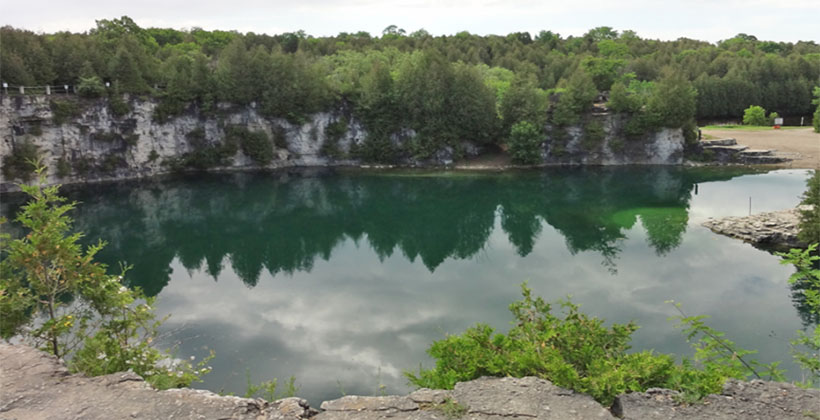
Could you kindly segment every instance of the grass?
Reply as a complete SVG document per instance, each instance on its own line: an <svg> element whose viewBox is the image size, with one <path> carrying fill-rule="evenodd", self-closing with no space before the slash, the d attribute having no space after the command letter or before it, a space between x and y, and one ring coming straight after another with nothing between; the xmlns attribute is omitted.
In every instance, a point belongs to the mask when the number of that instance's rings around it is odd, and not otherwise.
<svg viewBox="0 0 820 420"><path fill-rule="evenodd" d="M703 130L726 130L749 131L767 131L774 130L773 127L767 126L757 126L735 125L708 125L700 128ZM812 128L805 126L781 126L780 130L787 130L807 128Z"/></svg>

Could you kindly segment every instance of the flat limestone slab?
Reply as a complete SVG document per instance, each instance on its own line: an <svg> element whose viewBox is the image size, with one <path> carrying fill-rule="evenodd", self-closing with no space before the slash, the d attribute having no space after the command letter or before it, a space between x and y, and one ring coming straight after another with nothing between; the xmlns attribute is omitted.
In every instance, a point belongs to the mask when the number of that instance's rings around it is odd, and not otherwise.
<svg viewBox="0 0 820 420"><path fill-rule="evenodd" d="M306 418L315 413L309 409L305 400L297 398L289 398L270 403L260 400L218 395L208 391L188 389L158 391L152 388L137 375L132 373L120 373L91 378L80 375L72 375L55 357L27 346L0 343L0 420L62 420L83 419L93 420L138 419L180 419L293 420Z"/></svg>
<svg viewBox="0 0 820 420"><path fill-rule="evenodd" d="M788 383L770 382L755 380L748 382L730 380L726 384L721 395L709 395L703 401L693 404L680 404L676 402L677 392L668 390L656 389L641 393L626 394L617 398L615 411L625 420L680 420L699 419L722 420L803 420L820 418L820 389L803 389Z"/></svg>
<svg viewBox="0 0 820 420"><path fill-rule="evenodd" d="M798 206L797 208L771 212L759 213L741 217L728 217L708 220L702 224L714 232L745 241L760 247L776 249L784 249L806 247L798 238L800 215L800 210L812 208L809 206Z"/></svg>

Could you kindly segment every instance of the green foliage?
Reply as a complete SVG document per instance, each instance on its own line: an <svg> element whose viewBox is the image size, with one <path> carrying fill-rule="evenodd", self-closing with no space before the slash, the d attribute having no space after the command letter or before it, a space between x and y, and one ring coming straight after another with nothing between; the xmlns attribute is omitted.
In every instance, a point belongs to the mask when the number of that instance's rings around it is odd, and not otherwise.
<svg viewBox="0 0 820 420"><path fill-rule="evenodd" d="M230 126L225 129L226 135L225 144L238 144L240 150L257 164L264 165L270 163L273 158L273 144L267 134L263 131L252 131L245 127L239 126Z"/></svg>
<svg viewBox="0 0 820 420"><path fill-rule="evenodd" d="M251 380L250 370L246 370L246 391L243 397L246 398L255 398L259 397L271 402L280 399L285 398L294 397L299 388L295 384L295 377L291 376L285 386L286 386L285 390L278 392L278 381L277 377L272 380L262 382L258 384L253 384Z"/></svg>
<svg viewBox="0 0 820 420"><path fill-rule="evenodd" d="M72 233L72 219L66 214L76 206L57 194L59 186L43 187L39 185L20 185L31 198L15 219L28 232L23 238L3 242L4 259L0 264L0 309L5 316L0 317L0 336L7 339L20 334L23 340L58 357L67 359L71 370L94 376L131 369L159 387L186 386L211 369L203 367L194 368L189 362L169 363L171 356L149 345L156 335L161 321L156 320L150 305L153 301L144 297L139 290L129 290L120 282L127 267L123 267L119 276L106 274L106 265L95 262L94 257L105 245L101 242L84 249L79 243L82 233ZM38 170L41 184L45 181L44 170L41 166Z"/></svg>
<svg viewBox="0 0 820 420"><path fill-rule="evenodd" d="M205 170L213 167L229 165L231 160L239 150L238 136L231 136L226 134L224 141L209 143L206 138L204 129L200 127L193 130L185 136L192 150L177 157L163 161L163 164L168 166L173 170L181 171L186 169Z"/></svg>
<svg viewBox="0 0 820 420"><path fill-rule="evenodd" d="M53 99L49 103L52 114L52 121L57 125L61 125L80 116L82 111L77 102L69 100L64 100Z"/></svg>
<svg viewBox="0 0 820 420"><path fill-rule="evenodd" d="M552 110L551 122L556 125L561 126L573 125L579 122L581 114L587 111L591 106L598 92L590 76L584 71L579 69L570 78L564 91L560 93L557 103L553 103Z"/></svg>
<svg viewBox="0 0 820 420"><path fill-rule="evenodd" d="M536 125L526 121L521 121L512 126L508 142L508 151L514 163L523 164L536 164L542 161L541 151L544 140L543 132Z"/></svg>
<svg viewBox="0 0 820 420"><path fill-rule="evenodd" d="M604 128L600 121L594 120L589 120L584 126L584 131L582 139L582 144L585 149L590 151L600 146L606 135Z"/></svg>
<svg viewBox="0 0 820 420"><path fill-rule="evenodd" d="M436 404L433 408L443 414L446 419L451 420L462 418L468 411L468 407L461 404L452 398L448 397L440 404Z"/></svg>
<svg viewBox="0 0 820 420"><path fill-rule="evenodd" d="M811 208L800 210L800 218L798 238L806 244L816 243L820 242L820 171L815 170L807 180L807 189L803 194L801 204L813 206Z"/></svg>
<svg viewBox="0 0 820 420"><path fill-rule="evenodd" d="M710 378L723 378L714 386L719 386L727 378L745 379L751 376L760 379L767 375L769 380L784 380L783 371L778 369L779 361L767 365L754 360L748 360L744 358L757 352L740 348L733 342L725 338L725 334L712 328L705 324L706 315L688 316L682 309L680 303L674 305L681 315L670 319L678 320L678 324L695 350L694 361L703 369L703 373Z"/></svg>
<svg viewBox="0 0 820 420"><path fill-rule="evenodd" d="M716 391L714 381L704 384L705 376L686 366L676 366L672 357L648 352L628 353L630 336L638 327L634 324L614 324L608 328L603 325L603 320L591 318L579 311L579 307L569 302L561 302L560 306L565 312L563 318L552 314L552 307L540 298L533 298L529 289L523 285L523 300L509 305L516 321L508 334L495 333L489 326L480 324L464 332L433 343L428 352L436 361L436 366L429 370L421 369L418 374L406 373L411 382L419 387L452 388L456 382L469 380L484 376L536 376L547 379L559 386L588 394L605 405L611 404L615 396L628 391L641 391L650 387L665 386L678 382L703 391Z"/></svg>
<svg viewBox="0 0 820 420"><path fill-rule="evenodd" d="M813 94L815 98L812 102L813 104L818 105L813 115L813 126L815 132L820 133L820 86L814 88Z"/></svg>
<svg viewBox="0 0 820 420"><path fill-rule="evenodd" d="M777 253L783 258L780 263L793 265L797 270L789 279L789 283L799 287L811 314L816 316L820 315L820 269L818 265L820 258L817 254L818 243L814 242L806 250L793 249L788 253ZM808 387L820 385L820 325L815 325L814 330L808 334L803 331L798 331L795 339L791 341L792 348L791 352L796 362L804 371L802 385Z"/></svg>
<svg viewBox="0 0 820 420"><path fill-rule="evenodd" d="M688 317L682 311L678 319L695 348L694 361L685 359L678 365L672 356L650 352L628 353L631 335L638 327L633 323L604 326L604 320L592 318L579 311L579 306L566 301L559 303L564 312L563 318L554 314L552 307L540 298L533 298L526 284L522 286L523 299L510 305L515 321L508 334L496 333L487 325L479 324L460 335L453 335L433 343L428 352L436 361L436 366L430 370L422 369L417 373L404 372L414 386L451 389L456 383L484 376L536 376L547 379L559 386L588 394L604 405L610 405L616 396L626 392L639 392L651 387L662 387L682 391L686 400L696 400L710 393L719 392L727 378L743 378L753 375L759 376L758 369L765 369L773 378L782 378L776 364L766 365L746 361L744 357L751 353L738 347L703 322L704 316Z"/></svg>
<svg viewBox="0 0 820 420"><path fill-rule="evenodd" d="M680 128L694 119L696 108L697 91L692 87L691 83L679 74L670 74L660 79L655 85L647 101L646 107L656 127Z"/></svg>
<svg viewBox="0 0 820 420"><path fill-rule="evenodd" d="M24 140L23 142L14 144L11 153L3 157L2 162L2 172L5 179L10 180L18 179L24 182L28 182L35 171L36 165L39 159L39 147L28 140Z"/></svg>
<svg viewBox="0 0 820 420"><path fill-rule="evenodd" d="M116 117L121 117L129 113L131 109L129 105L123 98L123 96L120 92L118 83L115 83L113 88L110 92L108 99L108 107L112 114Z"/></svg>
<svg viewBox="0 0 820 420"><path fill-rule="evenodd" d="M753 105L744 110L743 121L743 125L760 126L765 126L769 125L769 121L766 117L766 113L765 109L759 106Z"/></svg>
<svg viewBox="0 0 820 420"><path fill-rule="evenodd" d="M123 139L122 135L114 131L96 131L90 134L90 139L97 142L108 143L113 143L119 141Z"/></svg>
<svg viewBox="0 0 820 420"><path fill-rule="evenodd" d="M343 117L329 124L325 128L325 140L320 149L320 155L335 159L343 158L343 153L339 147L339 141L344 135L347 132L349 123L347 118Z"/></svg>

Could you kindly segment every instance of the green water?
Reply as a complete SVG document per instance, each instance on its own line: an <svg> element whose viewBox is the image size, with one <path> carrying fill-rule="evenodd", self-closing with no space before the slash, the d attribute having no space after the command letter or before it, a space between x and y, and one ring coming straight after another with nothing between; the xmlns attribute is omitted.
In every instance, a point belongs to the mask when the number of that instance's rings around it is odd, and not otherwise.
<svg viewBox="0 0 820 420"><path fill-rule="evenodd" d="M199 387L243 394L248 371L253 382L295 376L301 395L315 403L345 394L397 393L409 390L401 372L430 362L424 351L432 341L481 321L505 330L510 320L507 305L518 298L520 283L527 280L536 293L551 301L570 295L587 312L619 323L634 320L643 327L634 335L633 348L686 354L689 348L668 317L676 314L667 300L681 301L688 313L712 315L710 323L744 347L759 349L762 361L788 359L788 340L805 321L786 281L792 270L769 253L715 234L700 226L707 217L748 214L750 197L753 212L781 209L797 204L807 176L805 170L758 173L726 168L695 169L653 167L645 168L552 169L544 171L493 174L403 172L377 173L318 171L209 175L63 189L71 198L81 202L74 214L77 229L109 243L99 257L111 265L123 260L134 266L127 281L158 297L158 313L171 314L163 346L178 345L178 357L202 356L215 349L214 370ZM4 196L1 213L12 214L19 205L19 196Z"/></svg>

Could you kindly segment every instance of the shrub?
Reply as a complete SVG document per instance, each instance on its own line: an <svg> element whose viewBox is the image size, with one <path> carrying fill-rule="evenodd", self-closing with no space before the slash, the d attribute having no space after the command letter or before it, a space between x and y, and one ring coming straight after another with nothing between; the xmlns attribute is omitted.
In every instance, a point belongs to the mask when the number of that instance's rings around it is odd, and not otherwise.
<svg viewBox="0 0 820 420"><path fill-rule="evenodd" d="M347 118L343 117L327 125L325 129L325 140L320 149L320 154L327 157L337 159L342 157L342 152L339 147L339 141L347 131L349 123Z"/></svg>
<svg viewBox="0 0 820 420"><path fill-rule="evenodd" d="M769 126L770 125L774 125L777 118L780 118L780 115L776 112L771 112L768 117Z"/></svg>
<svg viewBox="0 0 820 420"><path fill-rule="evenodd" d="M692 399L720 391L725 380L730 377L744 378L756 371L741 358L750 352L738 348L703 323L703 317L688 317L683 314L679 319L696 350L695 362L684 359L683 364L676 364L672 356L650 352L628 353L631 334L638 328L634 323L605 325L603 320L590 317L579 311L579 306L566 301L559 304L565 313L563 317L553 315L551 306L539 298L533 298L525 283L522 287L523 299L510 305L516 323L507 334L496 333L490 326L479 324L460 335L453 335L433 343L428 352L436 361L436 366L430 370L420 369L419 373L404 372L411 382L420 387L451 389L457 382L471 380L483 376L537 376L551 381L556 385L589 395L605 405L611 404L616 396L626 392L643 391L651 387L663 387L679 390Z"/></svg>
<svg viewBox="0 0 820 420"><path fill-rule="evenodd" d="M93 76L89 77L81 77L77 87L77 91L78 95L88 98L97 98L102 96L105 92L105 87L101 80L98 76Z"/></svg>
<svg viewBox="0 0 820 420"><path fill-rule="evenodd" d="M789 279L789 283L799 288L809 312L816 317L820 315L820 269L818 269L818 263L820 256L816 255L818 246L816 241L805 250L793 249L788 253L777 253L782 257L781 264L792 264L797 270ZM813 332L809 334L803 331L798 331L795 339L791 341L792 347L791 352L796 362L804 370L803 381L802 385L809 387L820 385L820 325L815 325Z"/></svg>
<svg viewBox="0 0 820 420"><path fill-rule="evenodd" d="M543 132L533 124L526 121L516 123L512 126L508 143L509 148L508 150L511 157L514 162L522 164L534 164L539 163L542 159L541 150L544 140Z"/></svg>
<svg viewBox="0 0 820 420"><path fill-rule="evenodd" d="M15 145L9 155L3 157L2 164L2 172L4 177L8 180L18 179L24 182L28 182L34 173L39 156L39 147L27 140Z"/></svg>
<svg viewBox="0 0 820 420"><path fill-rule="evenodd" d="M130 290L121 283L126 267L119 276L107 274L105 265L95 262L94 258L104 245L100 242L84 249L79 243L82 233L72 233L72 219L66 214L76 206L58 195L58 186L23 185L22 190L32 198L22 209L16 220L28 232L19 239L8 241L4 247L5 257L0 266L0 335L6 339L19 335L23 341L49 352L59 358L66 358L70 370L93 376L129 370L141 375L150 383L161 388L186 386L210 370L202 365L195 367L186 361L173 363L170 355L149 345L156 336L161 322L156 319L151 306L154 299L147 298L138 290ZM41 184L45 182L44 170L41 166L38 170Z"/></svg>
<svg viewBox="0 0 820 420"><path fill-rule="evenodd" d="M119 140L122 140L123 138L121 135L113 131L95 131L90 135L91 140L99 142L108 143L112 143Z"/></svg>
<svg viewBox="0 0 820 420"><path fill-rule="evenodd" d="M582 145L586 150L590 151L600 146L606 134L602 124L596 120L591 120L584 127L584 131L582 141Z"/></svg>
<svg viewBox="0 0 820 420"><path fill-rule="evenodd" d="M77 118L81 114L81 110L76 102L68 100L55 100L50 100L50 107L52 114L52 121L57 125L63 124L71 119Z"/></svg>
<svg viewBox="0 0 820 420"><path fill-rule="evenodd" d="M263 131L251 131L245 127L231 126L226 129L226 144L238 144L243 153L259 165L267 165L273 158L273 145L267 134Z"/></svg>
<svg viewBox="0 0 820 420"><path fill-rule="evenodd" d="M815 170L812 175L807 181L807 188L803 195L801 204L814 206L809 210L801 210L798 236L805 244L820 243L820 171Z"/></svg>
<svg viewBox="0 0 820 420"><path fill-rule="evenodd" d="M764 126L769 125L769 121L766 117L766 113L765 109L759 106L754 105L744 110L743 121L743 125L760 126Z"/></svg>

